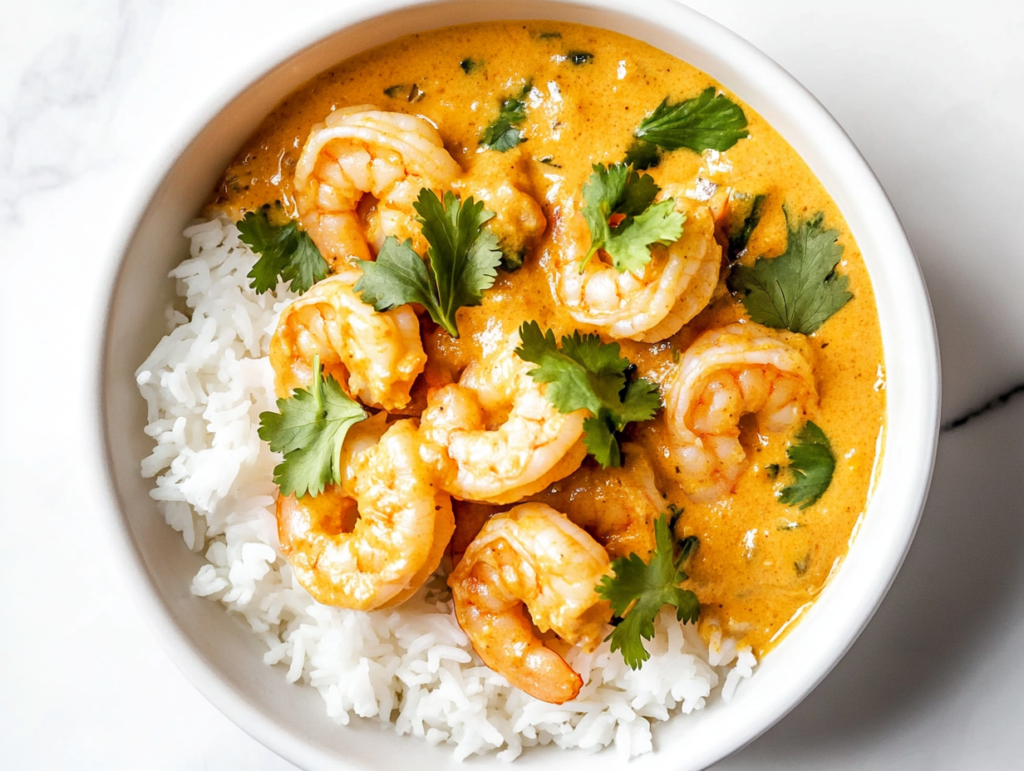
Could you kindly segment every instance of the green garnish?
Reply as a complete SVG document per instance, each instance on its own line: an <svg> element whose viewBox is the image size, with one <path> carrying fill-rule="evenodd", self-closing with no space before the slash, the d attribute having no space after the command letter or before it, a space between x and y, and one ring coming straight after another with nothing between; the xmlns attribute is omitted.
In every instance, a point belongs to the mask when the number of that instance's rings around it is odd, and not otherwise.
<svg viewBox="0 0 1024 771"><path fill-rule="evenodd" d="M655 523L656 548L646 564L636 553L613 560L611 567L615 575L605 575L596 589L599 595L609 602L615 615L619 620L613 631L606 639L611 641L611 651L621 650L624 661L633 669L639 669L650 656L642 641L654 637L654 621L663 606L667 604L675 606L677 620L695 624L699 615L699 601L692 591L680 589L678 585L689 578L681 568L700 542L692 536L680 543L677 552L667 515L662 514Z"/></svg>
<svg viewBox="0 0 1024 771"><path fill-rule="evenodd" d="M780 472L781 468L779 464L768 464L765 469L770 480L775 480Z"/></svg>
<svg viewBox="0 0 1024 771"><path fill-rule="evenodd" d="M675 201L669 198L654 205L654 199L660 190L650 175L637 173L624 163L609 166L593 165L594 172L582 189L583 204L582 211L591 235L591 247L580 267L580 273L598 249L603 249L612 260L613 266L620 272L639 269L651 260L650 246L656 243L668 245L682 236L685 215L675 210ZM609 222L613 218L618 220L614 226Z"/></svg>
<svg viewBox="0 0 1024 771"><path fill-rule="evenodd" d="M414 301L424 306L434 321L440 325L453 337L458 337L456 313L460 307L480 305L483 290L492 286L497 276L496 269L502 258L495 235L482 226L495 215L471 197L461 202L450 192L444 193L444 204L431 189L423 188L414 206L428 247L429 267L413 248L410 239L400 244L394 236L387 238L375 261L356 260L363 273L354 288L363 301L382 312Z"/></svg>
<svg viewBox="0 0 1024 771"><path fill-rule="evenodd" d="M822 229L823 213L818 213L814 218L789 231L786 252L774 258L759 257L753 266L736 265L728 281L729 290L742 293L741 299L751 320L773 328L783 328L806 335L815 331L829 318L843 307L854 296L847 290L848 278L835 271L844 250L837 242L839 231Z"/></svg>
<svg viewBox="0 0 1024 771"><path fill-rule="evenodd" d="M578 66L589 63L593 60L594 55L588 52L575 50L568 52L567 57L572 64Z"/></svg>
<svg viewBox="0 0 1024 771"><path fill-rule="evenodd" d="M501 152L506 152L526 140L525 136L516 126L526 121L526 105L523 101L532 89L532 82L527 81L517 96L513 96L502 100L498 116L480 135L479 142L484 147Z"/></svg>
<svg viewBox="0 0 1024 771"><path fill-rule="evenodd" d="M421 101L427 94L415 83L410 86L403 84L394 85L384 89L384 94L390 98L394 98L405 97L408 102L413 103Z"/></svg>
<svg viewBox="0 0 1024 771"><path fill-rule="evenodd" d="M640 171L655 167L660 163L661 157L661 152L658 146L635 138L627 151L623 161L624 164L632 166L635 170Z"/></svg>
<svg viewBox="0 0 1024 771"><path fill-rule="evenodd" d="M249 212L236 224L239 234L239 239L260 256L247 276L252 279L250 286L259 294L274 290L280 282L289 282L289 290L302 295L315 283L327 277L330 271L328 264L308 234L298 229L298 225L294 220L279 226L270 223L267 216L268 206L264 206L260 210Z"/></svg>
<svg viewBox="0 0 1024 771"><path fill-rule="evenodd" d="M728 261L734 262L742 256L745 252L751 236L762 218L764 207L767 197L760 193L753 198L747 211L741 222L728 232Z"/></svg>
<svg viewBox="0 0 1024 771"><path fill-rule="evenodd" d="M562 37L560 32L542 32L537 35L537 39L542 40L546 40L559 39Z"/></svg>
<svg viewBox="0 0 1024 771"><path fill-rule="evenodd" d="M480 68L483 64L483 60L470 58L467 57L460 62L460 66L465 74L470 74Z"/></svg>
<svg viewBox="0 0 1024 771"><path fill-rule="evenodd" d="M311 387L295 389L291 397L277 400L278 413L264 412L260 414L259 437L270 445L272 451L284 453L284 460L274 468L274 481L280 488L282 495L318 496L328 484L336 484L341 482L340 455L342 444L350 427L368 416L362 407L346 395L337 381L331 375L323 376L319 356L315 355L313 365L314 375Z"/></svg>
<svg viewBox="0 0 1024 771"><path fill-rule="evenodd" d="M655 144L667 151L686 147L699 153L707 149L722 151L728 150L740 140L749 136L746 117L739 106L723 95L715 95L715 87L708 87L698 97L673 104L667 98L646 118L642 121L634 133L636 139Z"/></svg>
<svg viewBox="0 0 1024 771"><path fill-rule="evenodd" d="M794 483L779 492L778 500L785 505L799 505L801 510L806 509L817 501L827 490L832 479L836 463L829 440L821 429L815 423L808 421L797 435L798 443L787 449L787 456L791 462L788 467L794 474Z"/></svg>
<svg viewBox="0 0 1024 771"><path fill-rule="evenodd" d="M551 329L542 334L537 322L526 322L519 329L521 344L515 351L521 359L539 365L528 373L535 381L548 384L545 397L561 412L567 414L584 408L592 413L584 422L584 443L588 451L602 467L620 467L621 451L616 433L622 431L628 423L650 420L661 405L657 384L644 378L633 379L627 375L632 366L628 360L620 357L619 343L603 343L597 335L582 335L578 332L562 338L560 350Z"/></svg>

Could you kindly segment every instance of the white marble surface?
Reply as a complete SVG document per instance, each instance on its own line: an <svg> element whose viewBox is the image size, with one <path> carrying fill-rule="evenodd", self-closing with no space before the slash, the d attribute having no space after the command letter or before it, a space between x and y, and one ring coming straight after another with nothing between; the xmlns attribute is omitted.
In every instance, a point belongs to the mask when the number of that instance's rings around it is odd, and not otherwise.
<svg viewBox="0 0 1024 771"><path fill-rule="evenodd" d="M0 303L0 517L0 757L6 769L293 769L242 732L205 701L172 665L132 605L114 560L93 461L100 448L91 417L97 335L120 236L161 158L241 73L292 33L308 35L331 18L341 0L294 2L207 0L47 0L31 3L0 2L0 266L22 291ZM949 421L1024 380L1024 249L1021 245L1021 183L1024 167L1024 4L1017 0L964 3L947 0L692 0L690 4L748 38L805 83L843 124L882 179L915 244L933 298L943 353L944 421ZM716 769L1020 769L1024 758L1024 395L998 409L942 435L932 493L913 552L878 615L842 663L803 704L764 736Z"/></svg>

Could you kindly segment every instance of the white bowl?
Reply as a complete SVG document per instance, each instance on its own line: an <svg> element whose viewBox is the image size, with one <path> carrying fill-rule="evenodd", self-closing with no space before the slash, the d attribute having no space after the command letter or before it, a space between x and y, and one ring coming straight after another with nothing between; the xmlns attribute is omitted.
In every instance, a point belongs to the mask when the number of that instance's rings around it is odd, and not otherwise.
<svg viewBox="0 0 1024 771"><path fill-rule="evenodd" d="M170 656L206 697L256 739L303 768L322 769L414 766L425 771L454 765L451 746L432 747L420 740L383 731L376 721L357 721L342 729L327 718L321 698L313 689L287 684L281 670L263 665L263 645L218 604L190 595L190 581L202 562L165 523L148 494L151 484L140 476L140 463L152 446L144 434L145 410L132 375L163 333L163 308L172 299L173 285L166 275L188 253L182 230L198 213L218 177L256 126L278 101L315 74L352 55L405 34L460 23L501 19L552 19L603 27L640 39L702 69L743 99L793 145L837 202L864 255L877 299L887 368L887 420L881 469L868 509L844 563L801 622L740 687L733 702L655 726L655 752L629 764L635 771L703 768L753 740L802 700L842 657L871 617L895 576L912 539L926 496L937 438L939 406L938 351L932 315L918 265L896 215L878 181L840 126L798 82L747 42L695 12L668 0L621 3L614 0L505 0L500 3L385 0L339 10L337 31L309 46L298 40L275 62L202 125L180 155L172 159L127 242L110 303L101 359L100 418L121 551L127 556L128 576ZM582 758L548 747L529 750L516 762L522 768L550 768ZM585 759L591 771L622 768L614 750ZM474 762L477 767L498 767L494 757Z"/></svg>

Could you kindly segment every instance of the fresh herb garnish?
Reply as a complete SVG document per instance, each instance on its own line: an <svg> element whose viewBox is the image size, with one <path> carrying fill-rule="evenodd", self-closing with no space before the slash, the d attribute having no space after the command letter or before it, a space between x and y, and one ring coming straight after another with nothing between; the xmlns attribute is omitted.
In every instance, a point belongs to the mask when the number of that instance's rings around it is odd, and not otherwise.
<svg viewBox="0 0 1024 771"><path fill-rule="evenodd" d="M837 241L839 231L822 229L823 213L818 213L814 218L789 231L786 252L774 258L759 257L753 266L735 265L728 281L729 290L741 293L741 299L751 320L773 328L783 328L806 335L815 331L854 296L847 290L848 278L835 271L844 249Z"/></svg>
<svg viewBox="0 0 1024 771"><path fill-rule="evenodd" d="M747 211L741 222L731 229L728 234L728 260L733 263L745 253L751 236L762 218L765 204L767 197L761 193L753 198Z"/></svg>
<svg viewBox="0 0 1024 771"><path fill-rule="evenodd" d="M337 381L331 375L323 376L319 355L315 355L313 365L313 381L308 389L295 389L291 397L277 400L278 413L264 412L260 414L259 437L270 445L272 451L284 453L284 459L274 469L274 481L280 488L282 495L318 496L328 484L336 484L341 482L340 453L348 429L368 416L361 406L346 395Z"/></svg>
<svg viewBox="0 0 1024 771"><path fill-rule="evenodd" d="M561 168L561 165L554 162L554 157L550 155L537 159L539 162L552 167L553 168Z"/></svg>
<svg viewBox="0 0 1024 771"><path fill-rule="evenodd" d="M582 211L591 235L591 246L580 267L580 273L598 249L603 249L612 260L617 271L638 270L651 260L651 244L670 244L681 237L685 216L675 209L675 201L670 199L654 204L654 199L660 190L650 175L640 174L621 162L608 167L597 165L582 191L584 205ZM616 224L610 222L614 217Z"/></svg>
<svg viewBox="0 0 1024 771"><path fill-rule="evenodd" d="M298 225L294 220L279 226L270 223L267 216L268 206L264 206L260 210L248 212L236 225L239 232L239 239L260 256L247 276L252 279L250 285L259 295L275 289L279 282L289 282L289 290L302 295L315 283L327 277L330 271L328 264L308 234L298 229Z"/></svg>
<svg viewBox="0 0 1024 771"><path fill-rule="evenodd" d="M487 148L501 152L506 152L526 140L523 132L516 127L526 120L526 103L523 101L532 89L532 82L527 81L517 95L502 100L498 116L482 132L479 140L481 145Z"/></svg>
<svg viewBox="0 0 1024 771"><path fill-rule="evenodd" d="M479 59L475 59L467 57L460 62L460 66L465 74L470 74L478 69L483 65L483 61Z"/></svg>
<svg viewBox="0 0 1024 771"><path fill-rule="evenodd" d="M624 164L632 166L635 170L640 171L655 167L660 163L661 157L661 152L657 145L637 139L634 139L627 151L623 161Z"/></svg>
<svg viewBox="0 0 1024 771"><path fill-rule="evenodd" d="M542 40L546 40L559 39L562 37L560 32L542 32L537 35L537 39Z"/></svg>
<svg viewBox="0 0 1024 771"><path fill-rule="evenodd" d="M698 97L673 104L667 98L646 118L642 121L634 133L635 138L657 145L666 150L673 150L685 147L700 153L707 149L722 151L728 150L740 140L749 136L746 117L740 107L722 94L715 95L715 87L708 87Z"/></svg>
<svg viewBox="0 0 1024 771"><path fill-rule="evenodd" d="M593 60L594 56L592 53L576 50L568 52L567 57L572 64L578 66L589 63Z"/></svg>
<svg viewBox="0 0 1024 771"><path fill-rule="evenodd" d="M682 568L699 543L695 536L685 539L676 547L667 515L662 514L655 522L656 547L646 564L636 553L613 560L611 567L614 575L605 575L596 589L599 595L609 602L616 617L620 619L607 639L611 641L611 651L620 650L624 660L632 669L639 669L650 656L642 641L654 638L654 621L663 606L667 604L675 606L677 620L695 624L699 614L699 602L693 591L680 589L678 585L689 578Z"/></svg>
<svg viewBox="0 0 1024 771"><path fill-rule="evenodd" d="M616 433L622 431L628 423L650 420L660 406L658 386L645 378L631 379L627 372L632 366L628 360L620 357L619 343L603 343L597 335L582 335L578 332L562 338L560 350L551 329L542 334L537 322L526 322L519 329L521 344L515 351L521 359L539 365L528 373L535 381L548 384L545 397L561 412L567 414L584 408L592 413L584 422L584 445L602 467L620 467L621 451Z"/></svg>
<svg viewBox="0 0 1024 771"><path fill-rule="evenodd" d="M406 101L412 103L421 101L426 95L424 91L419 88L418 84L414 83L412 85L400 84L394 85L384 89L384 94L390 98L396 98L405 97Z"/></svg>
<svg viewBox="0 0 1024 771"><path fill-rule="evenodd" d="M480 304L483 291L492 286L497 276L496 269L502 257L494 234L481 228L495 215L471 197L461 202L450 192L444 193L444 204L431 189L423 188L414 204L428 247L429 268L413 248L410 239L400 244L396 238L388 236L375 261L356 260L364 274L353 287L362 300L381 312L411 302L422 304L433 319L453 337L458 337L456 313L460 307Z"/></svg>
<svg viewBox="0 0 1024 771"><path fill-rule="evenodd" d="M779 492L778 500L785 505L799 505L801 510L807 508L816 502L829 487L835 468L836 462L829 440L821 429L815 423L808 421L797 435L798 443L788 448L787 455L790 461L788 468L794 473L794 483Z"/></svg>
<svg viewBox="0 0 1024 771"><path fill-rule="evenodd" d="M779 464L768 464L765 468L767 474L770 480L775 480L780 472L781 468Z"/></svg>

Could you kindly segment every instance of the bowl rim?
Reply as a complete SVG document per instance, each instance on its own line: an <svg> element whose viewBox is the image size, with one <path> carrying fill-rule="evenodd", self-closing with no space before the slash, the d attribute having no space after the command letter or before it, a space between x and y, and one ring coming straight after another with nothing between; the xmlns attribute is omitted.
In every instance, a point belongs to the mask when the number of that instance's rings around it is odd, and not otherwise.
<svg viewBox="0 0 1024 771"><path fill-rule="evenodd" d="M917 322L912 335L921 346L917 353L924 388L911 419L929 453L918 461L915 474L903 480L904 500L913 502L892 534L887 553L869 588L848 615L852 620L833 636L840 644L808 658L812 674L797 687L789 687L725 746L695 761L710 765L750 743L784 717L821 682L855 642L880 605L906 557L925 506L937 448L941 405L938 342L934 318L921 270L895 209L874 173L853 142L829 112L801 83L755 46L712 19L674 0L649 0L633 9L615 0L525 0L519 5L572 7L624 15L648 23L667 16L696 28L712 41L728 45L730 58L758 68L752 81L769 102L790 102L784 111L793 111L814 124L809 131L845 151L836 164L856 176L857 199L874 210L889 247L904 254L899 261L905 283L914 290L906 315ZM112 271L112 291L101 326L93 400L93 421L103 439L102 464L109 509L108 530L134 600L174 664L209 701L249 735L279 755L304 768L337 767L338 759L289 731L227 683L221 673L174 620L171 609L157 587L129 526L127 507L115 480L109 410L105 397L109 384L110 337L115 318L115 305L128 254L159 190L164 186L184 152L218 116L256 84L322 42L359 23L375 21L413 9L431 9L472 4L470 0L378 0L372 5L340 6L322 27L309 26L269 47L255 60L254 66L217 89L212 90L179 131L170 151L154 160L149 179L126 221L131 223L117 243L118 259ZM891 407L886 407L885 451L889 455ZM881 324L882 312L875 276L871 275ZM765 111L744 94L742 98L763 116ZM733 83L714 74L727 88L739 94ZM873 483L867 512L878 487ZM519 15L511 19L545 18ZM423 30L449 26L446 22ZM768 122L788 140L772 120Z"/></svg>

